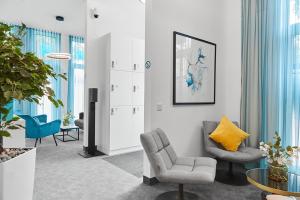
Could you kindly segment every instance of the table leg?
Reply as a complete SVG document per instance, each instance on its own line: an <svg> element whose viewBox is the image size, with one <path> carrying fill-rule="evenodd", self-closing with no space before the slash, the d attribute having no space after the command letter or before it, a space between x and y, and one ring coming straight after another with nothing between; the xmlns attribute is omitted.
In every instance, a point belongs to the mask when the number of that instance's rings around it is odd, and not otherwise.
<svg viewBox="0 0 300 200"><path fill-rule="evenodd" d="M79 129L77 129L78 137L78 141L80 139L79 136Z"/></svg>
<svg viewBox="0 0 300 200"><path fill-rule="evenodd" d="M65 132L63 129L63 142L65 142L64 138Z"/></svg>
<svg viewBox="0 0 300 200"><path fill-rule="evenodd" d="M270 195L270 193L263 191L261 193L261 200L267 200L267 198L266 198L269 193Z"/></svg>

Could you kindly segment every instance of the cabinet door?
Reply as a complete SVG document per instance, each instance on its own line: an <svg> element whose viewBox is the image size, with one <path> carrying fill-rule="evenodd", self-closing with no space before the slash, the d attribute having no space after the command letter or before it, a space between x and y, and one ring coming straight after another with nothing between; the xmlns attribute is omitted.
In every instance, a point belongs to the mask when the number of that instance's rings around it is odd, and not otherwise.
<svg viewBox="0 0 300 200"><path fill-rule="evenodd" d="M132 141L134 142L135 146L140 146L140 134L143 133L144 133L144 106L133 106L132 122L133 132L133 136Z"/></svg>
<svg viewBox="0 0 300 200"><path fill-rule="evenodd" d="M110 120L110 149L113 150L132 147L132 107L130 106L122 106L118 107L111 107Z"/></svg>
<svg viewBox="0 0 300 200"><path fill-rule="evenodd" d="M143 40L137 39L133 39L132 42L132 61L133 71L138 72L144 72L145 56L145 41Z"/></svg>
<svg viewBox="0 0 300 200"><path fill-rule="evenodd" d="M143 73L134 73L133 71L132 76L133 77L132 80L133 80L132 85L133 85L132 88L133 88L132 91L133 91L132 102L133 105L144 105L144 86L145 74Z"/></svg>
<svg viewBox="0 0 300 200"><path fill-rule="evenodd" d="M111 73L111 77L110 84L111 82L110 89L110 102L111 106L117 106L132 105L132 89L133 91L132 84L132 73L130 72L112 70Z"/></svg>
<svg viewBox="0 0 300 200"><path fill-rule="evenodd" d="M112 64L112 68L116 70L128 71L132 71L133 69L131 65L131 59L132 43L130 38L125 37L118 35L112 35L111 44L111 54Z"/></svg>

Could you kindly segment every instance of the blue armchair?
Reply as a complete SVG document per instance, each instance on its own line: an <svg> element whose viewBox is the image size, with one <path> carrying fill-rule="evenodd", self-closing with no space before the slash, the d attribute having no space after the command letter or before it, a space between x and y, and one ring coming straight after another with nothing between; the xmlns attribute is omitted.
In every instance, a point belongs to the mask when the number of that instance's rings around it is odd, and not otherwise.
<svg viewBox="0 0 300 200"><path fill-rule="evenodd" d="M36 147L38 139L40 139L40 144L41 142L41 138L46 137L52 135L56 145L57 147L56 137L55 139L55 134L60 132L60 130L61 120L55 120L51 122L47 123L47 115L40 115L32 117L33 116L27 115L17 115L20 117L25 120L26 123L25 128L26 138L32 138L36 139L35 143L35 147Z"/></svg>

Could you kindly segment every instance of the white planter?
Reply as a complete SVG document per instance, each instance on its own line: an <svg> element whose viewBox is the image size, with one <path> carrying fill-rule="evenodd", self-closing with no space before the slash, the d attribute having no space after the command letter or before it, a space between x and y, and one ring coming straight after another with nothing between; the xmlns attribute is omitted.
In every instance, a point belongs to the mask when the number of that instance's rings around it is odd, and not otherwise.
<svg viewBox="0 0 300 200"><path fill-rule="evenodd" d="M25 153L22 154L12 159L2 163L0 163L0 200L32 200L33 196L34 180L35 169L36 155L36 149L34 148Z"/></svg>

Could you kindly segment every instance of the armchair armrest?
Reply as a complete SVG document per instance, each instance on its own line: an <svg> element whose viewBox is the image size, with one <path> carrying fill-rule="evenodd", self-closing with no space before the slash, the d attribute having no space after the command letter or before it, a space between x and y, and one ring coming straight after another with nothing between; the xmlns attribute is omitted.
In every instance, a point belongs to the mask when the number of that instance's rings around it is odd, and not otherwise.
<svg viewBox="0 0 300 200"><path fill-rule="evenodd" d="M60 132L60 130L61 120L54 120L54 121L41 125L40 126L40 133L41 137L44 137L55 134L59 132Z"/></svg>
<svg viewBox="0 0 300 200"><path fill-rule="evenodd" d="M44 115L38 115L34 117L37 118L40 122L45 123L47 123L47 115L43 114Z"/></svg>

